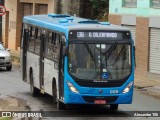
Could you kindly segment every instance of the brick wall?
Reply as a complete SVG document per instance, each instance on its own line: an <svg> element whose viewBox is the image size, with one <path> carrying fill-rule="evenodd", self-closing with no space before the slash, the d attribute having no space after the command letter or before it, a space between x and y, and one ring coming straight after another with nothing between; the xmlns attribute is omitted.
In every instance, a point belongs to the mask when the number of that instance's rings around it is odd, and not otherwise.
<svg viewBox="0 0 160 120"><path fill-rule="evenodd" d="M15 43L15 48L17 51L19 46L20 48L21 34L22 26L23 12L24 11L23 7L23 3L22 3L18 1L17 4L17 18L16 22L17 20L16 24L17 22L16 27L16 43L15 41L16 45Z"/></svg>
<svg viewBox="0 0 160 120"><path fill-rule="evenodd" d="M6 48L8 48L8 41L9 27L9 11L6 12L5 21L5 27L6 25L5 30L4 36L5 34L5 39L4 43Z"/></svg>
<svg viewBox="0 0 160 120"><path fill-rule="evenodd" d="M115 15L109 14L108 19L109 17L109 22L112 24L121 25L121 20L122 16L120 15Z"/></svg>
<svg viewBox="0 0 160 120"><path fill-rule="evenodd" d="M147 18L141 17L137 17L136 22L136 61L137 65L136 69L135 73L136 71L136 78L146 78L147 72L148 72L148 68L149 52L149 19Z"/></svg>

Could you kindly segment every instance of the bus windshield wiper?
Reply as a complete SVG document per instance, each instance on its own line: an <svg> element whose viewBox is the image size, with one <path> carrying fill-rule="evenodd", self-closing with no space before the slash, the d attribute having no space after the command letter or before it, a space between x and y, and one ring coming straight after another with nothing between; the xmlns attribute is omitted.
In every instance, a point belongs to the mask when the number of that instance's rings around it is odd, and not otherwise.
<svg viewBox="0 0 160 120"><path fill-rule="evenodd" d="M87 43L84 41L84 44L87 49L87 50L89 53L93 61L95 62L95 59L93 54Z"/></svg>
<svg viewBox="0 0 160 120"><path fill-rule="evenodd" d="M102 53L102 55L106 55L106 57L105 57L107 62L107 60L108 60L111 55L111 54L115 49L117 46L117 42L114 42L114 44L112 44L110 48L104 53Z"/></svg>
<svg viewBox="0 0 160 120"><path fill-rule="evenodd" d="M124 54L125 50L126 52L128 48L124 47L126 46L124 44L123 46L119 53L117 57L113 63L114 64L118 61L121 55L123 55L123 58L123 59L127 56L122 54Z"/></svg>
<svg viewBox="0 0 160 120"><path fill-rule="evenodd" d="M117 42L113 42L115 43L111 45L111 46L105 53L106 57L105 55L106 66L108 66L108 63L107 62L112 53L116 48L117 46Z"/></svg>

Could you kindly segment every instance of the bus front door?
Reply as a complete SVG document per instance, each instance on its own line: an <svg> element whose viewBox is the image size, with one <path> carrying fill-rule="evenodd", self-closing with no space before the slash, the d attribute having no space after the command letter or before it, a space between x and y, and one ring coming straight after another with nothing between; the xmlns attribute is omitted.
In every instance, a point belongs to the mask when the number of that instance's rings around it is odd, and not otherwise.
<svg viewBox="0 0 160 120"><path fill-rule="evenodd" d="M21 60L22 68L21 67L22 71L22 75L23 81L27 81L27 66L26 68L27 64L27 42L29 39L28 35L29 37L29 33L27 29L23 29L25 30L23 32L25 33L21 33L25 35L22 36L23 41L22 39L23 44L22 42L23 45L21 49L24 49L20 51L22 52L21 56L22 54L21 58L22 56Z"/></svg>
<svg viewBox="0 0 160 120"><path fill-rule="evenodd" d="M58 78L59 92L59 98L63 98L64 96L64 65L65 57L64 53L66 52L65 49L66 51L65 47L66 49L65 44L66 43L62 42L67 40L62 40L61 43L60 48L59 63L59 73ZM62 37L63 39L66 37Z"/></svg>
<svg viewBox="0 0 160 120"><path fill-rule="evenodd" d="M41 40L40 53L40 59L39 57L40 61L39 74L40 85L40 89L41 93L45 94L44 93L44 58L45 46L44 42L45 38L45 36L43 33L41 36Z"/></svg>

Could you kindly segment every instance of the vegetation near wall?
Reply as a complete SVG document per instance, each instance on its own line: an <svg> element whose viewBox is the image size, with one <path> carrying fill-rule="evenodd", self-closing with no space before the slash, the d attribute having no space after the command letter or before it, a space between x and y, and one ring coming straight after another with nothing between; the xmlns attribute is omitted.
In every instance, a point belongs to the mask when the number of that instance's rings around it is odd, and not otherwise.
<svg viewBox="0 0 160 120"><path fill-rule="evenodd" d="M105 17L107 17L109 9L109 0L88 0L91 2L92 16L93 18L100 19L108 19Z"/></svg>
<svg viewBox="0 0 160 120"><path fill-rule="evenodd" d="M98 19L103 21L107 20L108 16L109 4L109 0L56 0L55 7L56 14L57 13L67 14L71 15L75 15L75 14L80 17L92 19Z"/></svg>

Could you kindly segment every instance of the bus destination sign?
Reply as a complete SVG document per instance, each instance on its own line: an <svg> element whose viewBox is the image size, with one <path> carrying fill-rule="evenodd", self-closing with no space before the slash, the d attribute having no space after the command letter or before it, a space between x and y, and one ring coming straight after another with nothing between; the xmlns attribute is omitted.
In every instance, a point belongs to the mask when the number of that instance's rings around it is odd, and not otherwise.
<svg viewBox="0 0 160 120"><path fill-rule="evenodd" d="M85 32L77 31L78 32L72 31L74 32L70 32L70 38L73 39L84 40L85 39L89 40L98 39L106 40L104 39L118 40L122 40L123 36L121 32L109 32L99 31L87 32L89 31Z"/></svg>
<svg viewBox="0 0 160 120"><path fill-rule="evenodd" d="M82 38L86 37L95 38L117 38L118 37L118 33L114 33L102 32L77 32L77 38L81 38L82 36Z"/></svg>

